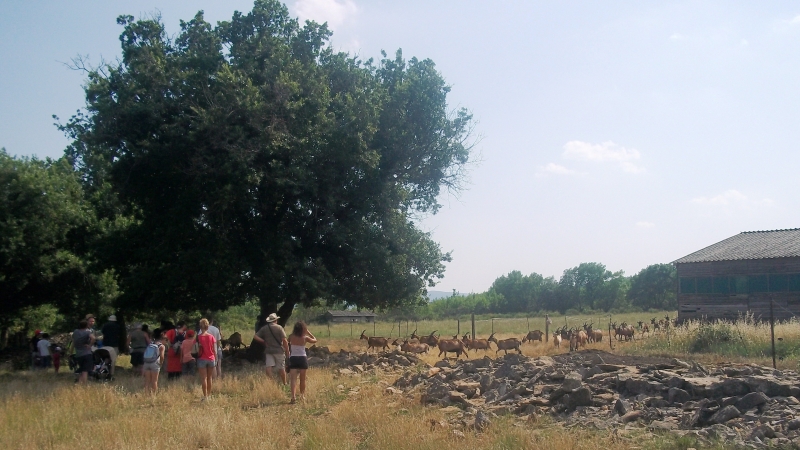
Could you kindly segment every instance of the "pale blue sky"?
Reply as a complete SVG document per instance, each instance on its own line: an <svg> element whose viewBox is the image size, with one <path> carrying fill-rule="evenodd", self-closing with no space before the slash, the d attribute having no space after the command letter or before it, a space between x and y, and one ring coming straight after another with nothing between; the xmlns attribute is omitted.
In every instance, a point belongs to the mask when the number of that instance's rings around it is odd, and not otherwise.
<svg viewBox="0 0 800 450"><path fill-rule="evenodd" d="M475 133L481 163L471 169L469 188L457 198L444 196L442 212L422 223L454 258L437 290L485 291L495 278L512 270L558 276L565 269L591 260L631 275L649 264L671 261L741 231L800 227L800 151L800 4L793 2L676 1L672 2L533 2L298 0L288 4L293 15L331 24L334 47L369 58L401 48L407 57L431 58L452 87L451 106L469 108L478 120ZM180 19L188 20L201 8L210 22L229 19L234 10L250 11L251 1L0 1L0 144L13 154L58 157L68 141L52 126L52 113L65 119L83 105L83 74L66 69L62 63L81 53L95 63L118 56L120 27L114 21L119 14L141 16L159 10L170 33L177 33Z"/></svg>

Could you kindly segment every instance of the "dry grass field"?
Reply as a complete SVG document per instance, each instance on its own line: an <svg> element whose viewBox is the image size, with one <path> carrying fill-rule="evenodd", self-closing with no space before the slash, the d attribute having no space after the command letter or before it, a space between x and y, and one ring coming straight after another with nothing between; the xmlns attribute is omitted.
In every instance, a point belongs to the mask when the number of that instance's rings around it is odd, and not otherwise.
<svg viewBox="0 0 800 450"><path fill-rule="evenodd" d="M85 386L76 386L70 373L35 372L0 372L0 449L69 449L98 446L125 449L197 448L224 449L288 448L295 449L513 449L533 448L567 450L580 448L657 449L701 448L696 443L676 439L670 435L654 435L638 430L603 431L565 426L548 417L492 417L492 426L482 433L464 429L462 435L438 424L464 413L456 408L423 407L418 398L384 392L399 374L395 373L368 373L360 377L342 376L333 368L311 368L306 402L289 405L288 390L265 377L260 366L247 366L234 372L228 371L225 378L215 384L212 401L201 403L200 384L193 378L168 383L163 373L157 396L143 396L143 380L121 370L114 382L103 384L92 382ZM733 357L712 352L688 353L701 327L698 323L672 331L668 343L666 334L654 335L628 343L614 342L614 352L682 357L704 361L734 361ZM372 325L360 327L351 339L349 323L330 327L311 327L321 343L335 350L364 351L367 343L356 338L365 327L372 336ZM761 324L747 323L733 326L733 335L753 349L769 342L769 329ZM498 337L522 337L529 324L523 319L497 319L494 324ZM530 356L551 355L569 350L538 342L523 344L523 353ZM418 323L418 333L455 334L456 322ZM798 323L778 325L775 336L783 337L782 343L800 339ZM478 337L489 337L491 321L482 321L478 327ZM388 335L393 326L396 337L396 325L376 323L377 334ZM739 360L771 364L767 354L756 358L738 355ZM781 367L796 369L797 358L783 358ZM530 319L530 329L543 329L543 318ZM608 339L588 347L609 351ZM470 353L470 358L496 355L494 351ZM435 352L422 358L431 365L439 359ZM574 318L574 325L581 325L585 318ZM122 356L120 366L127 366L127 357ZM738 346L723 351L741 351ZM634 318L612 318L620 322ZM462 322L462 334L469 326Z"/></svg>

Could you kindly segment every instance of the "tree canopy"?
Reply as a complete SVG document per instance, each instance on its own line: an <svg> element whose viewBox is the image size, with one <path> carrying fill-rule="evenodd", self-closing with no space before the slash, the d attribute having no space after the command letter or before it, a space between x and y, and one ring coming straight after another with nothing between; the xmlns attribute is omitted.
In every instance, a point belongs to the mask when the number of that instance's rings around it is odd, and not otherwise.
<svg viewBox="0 0 800 450"><path fill-rule="evenodd" d="M281 3L270 0L257 0L252 11L213 26L204 20L202 11L181 26L181 32L172 40L158 18L135 20L130 16L120 16L122 59L88 71L85 112L76 115L62 128L75 140L66 153L81 175L87 191L106 192L108 217L126 218L109 236L114 256L106 261L118 276L122 293L118 302L130 310L151 310L173 304L175 309L221 309L253 297L260 300L262 316L277 310L285 322L295 304L310 304L318 299L372 309L418 302L425 289L441 277L450 255L415 225L418 214L436 213L441 189L458 189L469 157L470 114L466 110L449 111L446 99L449 88L431 60L404 59L401 51L376 63L331 50L327 26L308 22L301 26Z"/></svg>

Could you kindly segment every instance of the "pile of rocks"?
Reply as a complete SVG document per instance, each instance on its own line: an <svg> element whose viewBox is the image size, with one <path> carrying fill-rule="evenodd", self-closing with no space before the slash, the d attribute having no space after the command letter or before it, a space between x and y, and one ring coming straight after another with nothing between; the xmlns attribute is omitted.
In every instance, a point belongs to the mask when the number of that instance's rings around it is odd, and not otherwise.
<svg viewBox="0 0 800 450"><path fill-rule="evenodd" d="M754 365L720 365L707 367L674 359L622 357L598 351L584 351L553 357L531 358L513 353L494 360L487 358L456 362L440 361L433 367L417 372L407 371L394 384L395 390L408 394L420 394L423 403L459 407L467 414L483 420L470 424L476 428L483 427L491 414L539 415L549 414L569 425L593 426L600 429L643 428L696 436L699 440L718 439L745 447L800 446L800 419L795 418L800 410L800 386L797 374Z"/></svg>
<svg viewBox="0 0 800 450"><path fill-rule="evenodd" d="M418 358L411 355L406 355L398 351L378 353L351 352L344 350L337 352L330 351L328 347L313 347L307 349L308 361L309 366L327 366L338 368L339 374L349 375L372 371L376 369L386 372L405 370L412 366L427 365Z"/></svg>

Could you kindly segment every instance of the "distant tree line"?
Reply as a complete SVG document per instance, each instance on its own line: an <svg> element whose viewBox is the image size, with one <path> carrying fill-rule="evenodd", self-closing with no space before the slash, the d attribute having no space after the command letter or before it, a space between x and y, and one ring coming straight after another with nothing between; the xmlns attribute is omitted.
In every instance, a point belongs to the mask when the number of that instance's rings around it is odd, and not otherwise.
<svg viewBox="0 0 800 450"><path fill-rule="evenodd" d="M656 264L648 266L633 276L626 276L623 271L611 272L602 263L590 262L564 270L561 278L547 277L534 273L525 276L519 271L513 271L496 279L486 292L452 296L435 300L417 307L392 309L387 313L390 318L437 319L460 317L471 314L511 314L551 312L565 313L569 311L590 312L618 312L655 309L660 310L677 308L675 267L670 264Z"/></svg>

